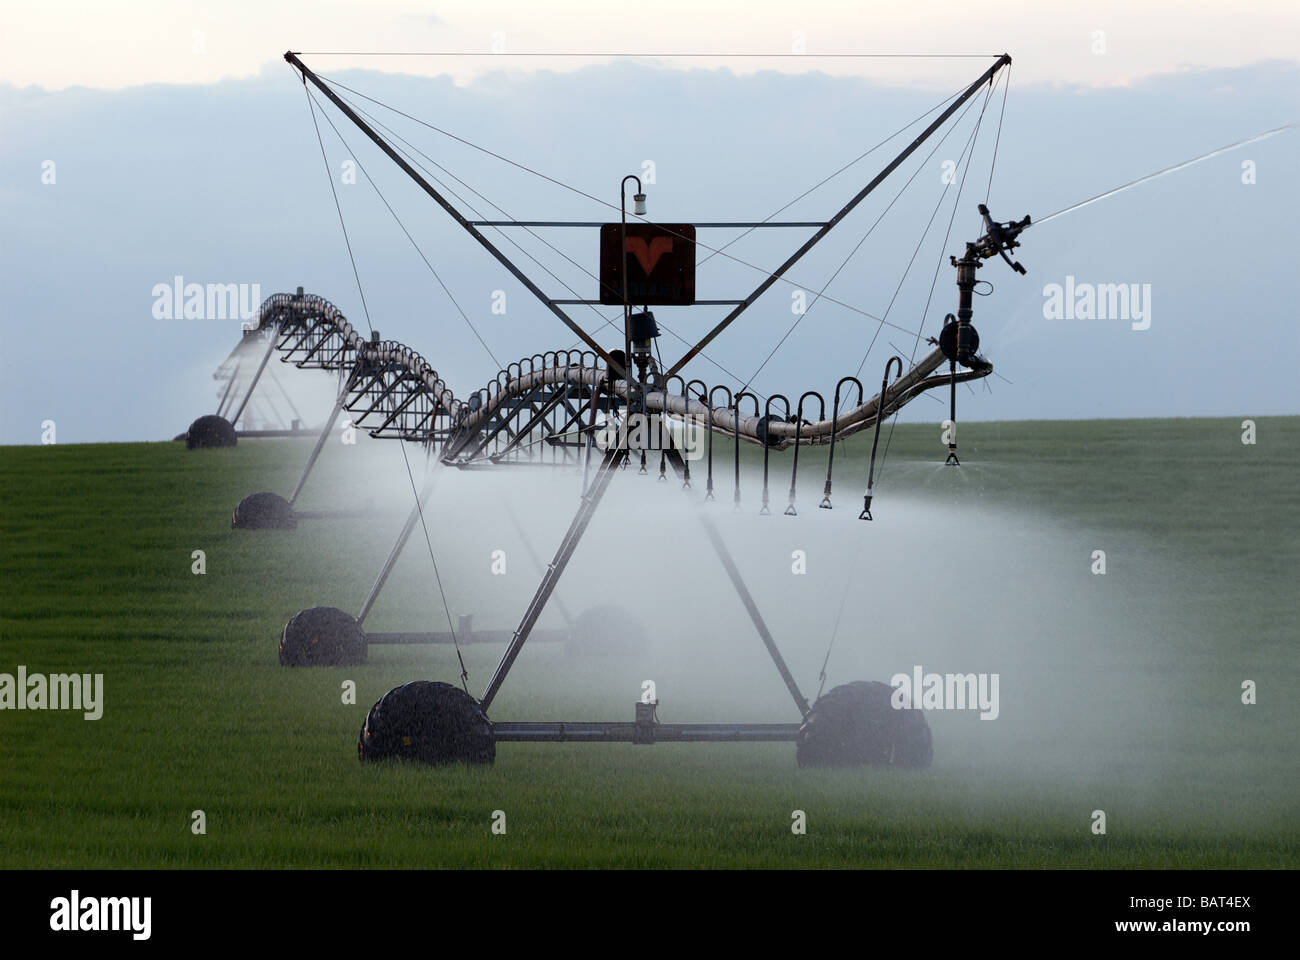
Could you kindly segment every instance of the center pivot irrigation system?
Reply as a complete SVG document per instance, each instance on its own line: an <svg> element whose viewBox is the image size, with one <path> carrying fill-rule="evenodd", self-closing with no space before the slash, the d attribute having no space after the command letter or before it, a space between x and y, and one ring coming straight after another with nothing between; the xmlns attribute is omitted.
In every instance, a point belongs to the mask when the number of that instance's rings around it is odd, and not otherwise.
<svg viewBox="0 0 1300 960"><path fill-rule="evenodd" d="M256 328L245 334L240 361L257 364L239 402L232 397L237 376L229 375L218 413L197 419L187 435L191 446L223 446L237 442L232 422L220 414L246 407L273 352L296 367L332 371L338 376L338 396L291 496L256 492L236 506L234 528L293 528L299 520L329 515L294 510L295 503L342 411L371 436L418 443L443 466L469 470L485 467L567 465L584 475L576 512L514 631L474 631L469 616L445 633L367 634L362 627L398 558L423 515L431 487L416 491L414 503L357 617L331 606L306 609L287 622L278 650L283 665L360 665L370 643L455 643L504 642L507 647L480 697L470 695L462 658L460 686L422 679L393 689L371 708L357 743L362 759L399 756L431 762L492 762L497 742L796 741L798 764L927 766L932 758L931 733L921 710L893 710L889 685L860 681L832 688L809 705L707 507L715 498L713 435L728 437L735 446L733 504L740 509L741 442L763 448L761 513L770 513L771 453L793 451L786 515L795 515L800 447L829 446L820 508L831 508L835 443L864 429L874 430L860 519L870 521L881 423L925 391L947 387L954 423L957 384L990 375L972 320L977 270L999 255L1020 274L1026 271L1009 256L1030 219L1000 223L979 203L983 234L948 260L956 270L958 301L919 360L891 356L873 397L857 376L842 376L827 394L806 390L795 400L685 378L682 370L765 293L844 219L954 116L984 101L962 155L968 171L975 137L1008 55L999 56L978 78L894 135L903 134L939 111L888 163L827 220L663 223L646 221L644 187L635 175L623 178L618 222L491 220L475 211L472 219L447 197L452 191L431 168L451 174L360 107L364 95L315 74L293 51L284 58L301 78L319 138L318 112L345 143L314 87L572 332L584 346L541 353L510 364L469 399L458 399L421 355L403 344L358 331L331 302L303 292L273 295L261 305ZM489 720L489 710L528 639L557 639L594 632L629 634L636 629L625 614L606 608L587 612L565 631L540 631L536 625L611 483L639 452L639 474L647 473L647 450L633 441L638 423L659 425L659 478L673 474L700 508L694 514L792 699L799 719L782 723L660 723L654 702L637 702L630 723ZM486 232L510 240L504 230L587 227L600 231L599 299L558 299L544 292ZM702 300L695 297L696 249L737 259L696 239L698 230L810 228L808 238L739 300ZM661 331L650 306L730 306L722 319L669 366L655 345ZM610 349L575 321L566 306L622 306L621 343ZM685 429L703 430L707 445L703 498L697 498L680 438ZM630 221L625 200L628 182L636 183ZM954 436L946 463L959 467Z"/></svg>

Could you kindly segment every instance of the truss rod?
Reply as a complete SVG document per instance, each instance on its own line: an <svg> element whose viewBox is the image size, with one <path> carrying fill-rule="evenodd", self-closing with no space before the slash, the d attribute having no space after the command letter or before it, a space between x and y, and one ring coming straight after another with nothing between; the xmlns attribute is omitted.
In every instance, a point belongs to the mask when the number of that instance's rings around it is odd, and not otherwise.
<svg viewBox="0 0 1300 960"><path fill-rule="evenodd" d="M743 303L745 301L733 299L720 299L702 300L698 299L691 302L693 306L705 306L734 305ZM556 299L548 301L555 304L576 305L602 305L604 301L589 299Z"/></svg>
<svg viewBox="0 0 1300 960"><path fill-rule="evenodd" d="M305 82L309 80L351 121L368 137L463 228L477 241L541 302L622 377L630 380L630 374L590 335L549 299L539 287L497 247L467 219L403 157L292 52L285 52L284 59L301 72Z"/></svg>
<svg viewBox="0 0 1300 960"><path fill-rule="evenodd" d="M428 499L432 491L436 474L429 478L411 510L357 617L358 624L362 624L370 612L395 564L400 556L421 515L422 503Z"/></svg>
<svg viewBox="0 0 1300 960"><path fill-rule="evenodd" d="M248 390L239 406L230 420L232 426L237 424L254 391L275 347L276 339L274 335L269 338L267 347L259 366L250 383Z"/></svg>
<svg viewBox="0 0 1300 960"><path fill-rule="evenodd" d="M238 378L239 373L242 366L242 358L237 358L229 380L220 400L216 413L219 417L223 414L228 400Z"/></svg>
<svg viewBox="0 0 1300 960"><path fill-rule="evenodd" d="M352 385L352 378L348 377L344 387L338 396L337 400L319 435L312 453L309 458L289 500L289 507L293 507L307 480L309 475L321 452L328 437L332 431L349 393Z"/></svg>
<svg viewBox="0 0 1300 960"><path fill-rule="evenodd" d="M530 560L539 572L545 572L545 566L536 551L532 541L509 501L505 499L504 504L505 513L515 529ZM572 628L575 621L559 597L554 597L553 601L557 610L567 625Z"/></svg>
<svg viewBox="0 0 1300 960"><path fill-rule="evenodd" d="M724 330L759 297L779 279L882 182L986 83L990 81L1001 67L1011 63L1010 55L1004 54L960 95L857 194L801 246L780 266L766 277L742 303L737 306L665 373L665 377L673 376Z"/></svg>
<svg viewBox="0 0 1300 960"><path fill-rule="evenodd" d="M697 228L741 228L745 229L768 228L819 228L826 225L826 221L764 221L746 222L704 222L692 224ZM474 226L507 227L554 227L558 228L579 227L601 227L606 224L602 221L531 221L509 220L472 220L468 223Z"/></svg>
<svg viewBox="0 0 1300 960"><path fill-rule="evenodd" d="M794 701L802 717L807 717L811 708L801 692L783 657L721 535L711 518L701 511L698 515L709 541L723 566ZM685 476L685 464L676 446L669 446L667 451L668 460L680 480Z"/></svg>
<svg viewBox="0 0 1300 960"><path fill-rule="evenodd" d="M547 567L540 584L480 701L481 709L487 711L508 674L572 556L596 509L626 453L622 448L615 448L607 452L593 481L581 499L580 505L552 561Z"/></svg>

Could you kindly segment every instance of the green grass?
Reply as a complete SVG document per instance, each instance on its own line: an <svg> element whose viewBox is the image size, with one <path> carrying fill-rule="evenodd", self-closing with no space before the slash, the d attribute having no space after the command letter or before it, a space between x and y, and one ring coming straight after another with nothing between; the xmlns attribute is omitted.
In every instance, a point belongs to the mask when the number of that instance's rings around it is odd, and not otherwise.
<svg viewBox="0 0 1300 960"><path fill-rule="evenodd" d="M422 676L455 679L454 653L448 649L375 648L366 668L289 670L277 665L274 639L292 612L319 603L357 608L400 521L306 523L294 534L231 532L229 509L252 489L290 490L310 445L296 441L246 441L233 451L188 452L176 443L6 448L0 451L0 671L104 673L104 718L49 712L0 712L0 867L1294 867L1300 859L1300 753L1297 749L1296 573L1300 568L1300 418L1259 418L1257 445L1242 446L1238 420L973 423L962 426L963 471L943 470L936 426L899 426L878 484L877 515L903 500L969 512L977 522L1053 526L1066 546L1105 544L1112 561L1103 607L1130 630L1098 643L1088 676L1156 677L1183 698L1178 710L1146 704L1147 738L1101 726L1094 733L1113 762L1073 761L1068 740L1047 696L1011 742L1038 758L1060 746L1059 763L1023 763L980 725L936 724L936 766L924 772L798 770L790 744L600 745L502 744L492 769L358 764L356 734L369 705L393 685ZM603 686L602 667L571 664L557 646L526 651L492 713L498 717L629 717L636 688ZM498 610L483 626L513 626L519 595L493 600L480 574L491 546L472 519L430 517L452 608ZM395 610L377 611L371 629L419 629L400 611L430 608L428 570L413 560L394 574ZM852 535L868 436L837 449L836 517ZM763 688L745 719L790 719L779 685ZM804 451L800 509L812 511L825 455ZM665 703L666 720L695 719L710 705L691 688ZM501 649L479 646L465 652L479 690ZM784 507L789 454L772 457L774 502ZM1049 663L1060 654L1049 631L1024 656ZM1236 697L1241 677L1260 683L1260 704L1243 708ZM729 447L718 445L719 495L727 511ZM1087 818L1095 807L1108 811L1108 834L1094 837ZM916 597L917 616L944 623L944 612ZM808 835L791 835L793 809L807 811ZM784 537L805 520L761 519ZM206 550L208 574L191 574L191 550ZM206 811L207 835L190 833L190 812ZM341 703L340 683L355 679L358 704ZM493 810L506 811L507 835L489 832ZM1062 619L1060 637L1087 631L1086 622ZM990 602L1015 610L1015 586ZM782 619L770 594L758 593L766 611Z"/></svg>

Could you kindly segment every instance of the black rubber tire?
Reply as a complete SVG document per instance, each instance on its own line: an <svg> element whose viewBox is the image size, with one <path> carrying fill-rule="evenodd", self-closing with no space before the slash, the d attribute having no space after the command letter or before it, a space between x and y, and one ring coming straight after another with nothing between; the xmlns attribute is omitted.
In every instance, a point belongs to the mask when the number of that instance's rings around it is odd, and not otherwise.
<svg viewBox="0 0 1300 960"><path fill-rule="evenodd" d="M594 657L624 657L646 652L650 640L640 621L623 608L612 605L601 605L588 609L578 616L572 626L565 648L566 656L571 658Z"/></svg>
<svg viewBox="0 0 1300 960"><path fill-rule="evenodd" d="M458 763L491 765L495 758L495 738L491 723L476 701L462 689L443 682L422 680L408 683L391 690L371 707L358 739L357 748L359 760L407 759L432 765Z"/></svg>
<svg viewBox="0 0 1300 960"><path fill-rule="evenodd" d="M233 447L237 445L237 436L234 426L222 417L214 414L199 417L190 426L185 436L187 449L204 449Z"/></svg>
<svg viewBox="0 0 1300 960"><path fill-rule="evenodd" d="M303 610L290 619L283 630L278 648L280 664L286 666L351 666L362 665L366 662L367 640L363 630L354 617L342 610L331 607L321 606Z"/></svg>
<svg viewBox="0 0 1300 960"><path fill-rule="evenodd" d="M933 747L932 732L923 710L917 709L895 710L895 721L894 748L892 766L916 769L929 768L933 759Z"/></svg>
<svg viewBox="0 0 1300 960"><path fill-rule="evenodd" d="M276 493L270 492L258 492L245 497L236 507L232 516L231 529L267 529L290 530L296 529L296 518L288 501Z"/></svg>
<svg viewBox="0 0 1300 960"><path fill-rule="evenodd" d="M893 687L877 681L858 681L832 688L817 699L800 732L797 744L797 762L800 767L894 766L916 768L928 767L932 760L932 736L923 711L910 709L895 710L891 702Z"/></svg>

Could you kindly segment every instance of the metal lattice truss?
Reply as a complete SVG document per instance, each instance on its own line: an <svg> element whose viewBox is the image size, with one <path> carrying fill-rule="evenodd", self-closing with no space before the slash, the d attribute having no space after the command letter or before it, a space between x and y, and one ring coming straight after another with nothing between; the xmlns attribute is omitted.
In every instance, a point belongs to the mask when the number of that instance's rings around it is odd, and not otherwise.
<svg viewBox="0 0 1300 960"><path fill-rule="evenodd" d="M307 432L304 428L305 420L292 394L272 371L266 375L262 390L255 391L259 361L265 349L265 330L246 330L240 341L212 374L217 387L218 406L216 414L241 425L240 435L266 437L300 435Z"/></svg>
<svg viewBox="0 0 1300 960"><path fill-rule="evenodd" d="M835 442L865 429L874 428L861 520L870 520L881 422L928 389L948 388L950 417L956 422L956 384L989 376L993 366L982 356L972 319L976 272L983 261L1000 256L1017 272L1025 271L1008 256L1029 219L998 224L980 204L986 234L949 259L957 271L958 305L925 355L909 364L895 355L885 365L879 390L870 395L857 376L841 377L828 391L762 397L748 390L708 384L679 373L930 137L987 84L990 97L993 78L1011 59L1003 54L829 219L810 223L764 221L676 225L693 258L695 227L816 227L814 233L740 300L696 301L692 288L678 300L643 300L684 306L728 304L732 309L680 357L666 366L650 345L659 334L649 310L635 314L626 279L629 262L626 203L621 202L620 223L469 220L393 145L291 51L284 58L367 137L582 341L581 349L549 351L510 364L482 388L460 399L421 354L401 343L358 331L329 300L303 292L271 295L263 304L245 343L266 343L250 385L231 423L237 421L274 352L285 363L338 375L338 400L288 501L266 491L251 495L236 508L235 526L246 507L247 526L292 526L296 519L328 514L293 507L340 414L347 410L353 425L376 437L420 443L443 464L463 468L495 464L582 463L582 494L569 525L542 576L475 708L495 741L801 740L814 716L719 529L703 508L698 521L790 695L801 723L660 725L653 702L638 704L635 724L486 721L488 711L544 611L607 489L639 448L645 474L647 449L659 450L661 480L671 470L692 502L690 447L674 435L702 429L708 441L706 501L713 500L713 435L733 440L736 508L740 506L741 440L763 449L761 513L769 513L769 453L793 448L788 515L795 514L800 449L810 445L829 444L821 507L830 508ZM512 227L618 227L613 263L622 263L623 342L620 348L603 345L564 311L564 305L614 301L561 300L548 296L479 227ZM316 608L299 615L327 613L365 647L363 625L416 526L424 526L424 503L433 491L430 477L420 493L411 475L415 501L357 617L333 608ZM296 662L286 652L318 643L310 618L290 620L281 638L281 663ZM429 643L460 642L451 628L444 634L374 634L369 642ZM950 434L947 463L957 464L955 434ZM659 436L632 441L633 433L648 426ZM308 105L315 123L318 102L308 89ZM461 683L468 693L468 674L461 660ZM453 615L443 596L449 628Z"/></svg>
<svg viewBox="0 0 1300 960"><path fill-rule="evenodd" d="M437 445L443 462L456 465L542 461L548 449L552 460L565 460L586 444L578 438L585 421L594 422L594 411L617 417L628 410L628 396L637 394L637 385L615 377L592 351L553 351L514 362L485 387L460 400L423 356L400 342L365 337L329 300L311 294L274 294L259 310L258 329L272 333L270 343L286 364L340 373L340 407L352 415L353 424L375 436ZM771 395L762 406L757 395L673 376L644 393L644 412L772 448L831 443L874 425L926 390L988 376L993 366L983 360L967 371L936 373L949 360L937 346L914 365L891 382L869 399L859 379L844 376L829 397L807 390L795 404L782 394Z"/></svg>

